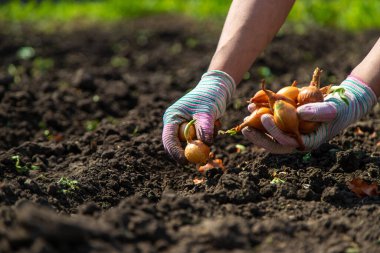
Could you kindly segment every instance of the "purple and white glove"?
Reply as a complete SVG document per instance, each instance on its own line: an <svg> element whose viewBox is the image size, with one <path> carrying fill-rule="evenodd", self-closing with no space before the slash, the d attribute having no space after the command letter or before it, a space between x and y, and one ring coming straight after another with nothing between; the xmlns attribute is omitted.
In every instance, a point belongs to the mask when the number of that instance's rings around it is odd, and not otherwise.
<svg viewBox="0 0 380 253"><path fill-rule="evenodd" d="M297 108L300 119L310 121L325 122L314 132L307 135L302 135L302 139L307 150L315 149L336 135L351 124L361 119L364 115L368 113L377 102L377 97L371 88L361 80L351 75L350 74L342 83L339 87L343 87L345 91L344 95L348 98L348 104L345 103L338 94L331 94L326 97L324 102L306 104ZM294 152L299 145L297 143L295 139L285 134L275 125L273 116L268 114L261 117L262 124L268 132L270 136L266 134L251 128L245 128L242 132L244 136L254 144L267 150L268 152L276 154L284 154ZM249 105L248 110L252 111L255 106Z"/></svg>
<svg viewBox="0 0 380 253"><path fill-rule="evenodd" d="M180 124L185 121L196 119L195 126L197 138L208 144L213 143L214 122L222 116L226 110L226 106L231 100L236 88L234 80L225 72L216 70L212 70L205 73L196 87L189 92L169 107L166 111L163 117L163 128L162 139L165 150L169 153L172 158L179 162L186 163L186 159L184 156L184 151L178 138L178 129Z"/></svg>

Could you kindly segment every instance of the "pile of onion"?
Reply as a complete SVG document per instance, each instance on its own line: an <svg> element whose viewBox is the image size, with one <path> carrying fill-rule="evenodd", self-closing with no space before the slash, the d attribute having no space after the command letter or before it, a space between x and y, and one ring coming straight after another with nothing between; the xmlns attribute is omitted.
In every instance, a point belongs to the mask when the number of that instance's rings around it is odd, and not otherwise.
<svg viewBox="0 0 380 253"><path fill-rule="evenodd" d="M322 70L317 67L314 71L309 85L302 88L297 88L297 82L295 81L289 86L283 87L276 93L270 90L266 89L264 79L262 82L262 88L248 101L255 104L255 110L239 125L222 133L227 133L232 135L242 130L244 127L249 126L264 132L265 130L261 122L261 116L265 114L272 114L276 125L285 133L295 138L299 144L299 149L303 150L304 146L301 138L301 134L308 134L314 132L320 124L319 122L306 121L299 119L296 108L299 106L310 103L323 102L326 95L337 90L338 89L332 90L331 85L321 88L320 87L320 77ZM345 91L338 87L341 97L344 92Z"/></svg>

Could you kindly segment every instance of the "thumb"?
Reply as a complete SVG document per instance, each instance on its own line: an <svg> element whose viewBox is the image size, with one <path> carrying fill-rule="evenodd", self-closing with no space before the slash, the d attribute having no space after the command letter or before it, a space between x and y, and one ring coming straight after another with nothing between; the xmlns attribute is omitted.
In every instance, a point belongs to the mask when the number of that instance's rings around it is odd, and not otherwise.
<svg viewBox="0 0 380 253"><path fill-rule="evenodd" d="M196 119L195 123L195 127L198 139L202 140L202 141L208 145L210 145L213 143L214 127L214 123L215 119L213 115L206 113L200 113L192 115L195 120Z"/></svg>
<svg viewBox="0 0 380 253"><path fill-rule="evenodd" d="M315 103L311 103L300 106L297 109L298 114L300 118L304 120L311 121L326 122L331 121L335 118L337 114L337 110L335 104L331 102L317 102Z"/></svg>
<svg viewBox="0 0 380 253"><path fill-rule="evenodd" d="M182 163L186 163L186 159L184 155L184 151L179 140L178 135L178 128L179 128L178 124L166 124L163 129L162 138L163 144L166 151L172 158L178 162Z"/></svg>

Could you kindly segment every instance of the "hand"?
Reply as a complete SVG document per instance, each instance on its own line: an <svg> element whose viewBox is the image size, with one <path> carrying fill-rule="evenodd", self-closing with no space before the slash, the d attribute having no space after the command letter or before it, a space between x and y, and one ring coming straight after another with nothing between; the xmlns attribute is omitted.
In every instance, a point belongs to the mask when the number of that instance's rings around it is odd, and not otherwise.
<svg viewBox="0 0 380 253"><path fill-rule="evenodd" d="M196 119L195 126L197 138L208 144L213 143L214 122L224 114L227 104L230 102L236 87L233 79L228 74L221 71L211 70L204 74L196 87L169 107L166 111L163 117L164 126L162 136L163 144L165 149L172 158L180 162L185 163L184 151L178 138L178 129L180 124L185 121L189 121L192 119Z"/></svg>
<svg viewBox="0 0 380 253"><path fill-rule="evenodd" d="M307 150L311 150L316 148L336 135L351 124L357 121L370 111L377 102L376 94L363 82L354 76L348 76L339 87L345 88L345 95L348 100L348 105L343 101L341 97L336 94L331 94L326 97L324 102L307 104L297 108L300 119L311 121L324 122L315 132L307 135L302 135L302 139ZM268 114L261 117L262 124L268 132L270 136L251 128L245 128L242 132L244 136L254 144L260 147L265 148L269 153L282 154L294 152L299 145L297 143L295 139L285 134L275 125L273 116ZM251 110L255 108L251 104L248 109Z"/></svg>

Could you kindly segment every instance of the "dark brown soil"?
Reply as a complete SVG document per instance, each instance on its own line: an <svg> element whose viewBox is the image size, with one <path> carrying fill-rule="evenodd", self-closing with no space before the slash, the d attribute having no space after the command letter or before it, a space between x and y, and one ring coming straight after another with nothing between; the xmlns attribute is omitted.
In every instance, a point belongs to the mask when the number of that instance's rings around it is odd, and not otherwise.
<svg viewBox="0 0 380 253"><path fill-rule="evenodd" d="M123 24L59 30L44 34L27 26L9 27L2 24L0 33L0 252L236 252L380 252L380 197L359 198L347 188L345 183L356 176L380 184L380 156L378 144L380 133L380 109L378 104L369 115L320 148L308 154L270 155L251 145L241 136L217 137L213 149L228 169L225 175L214 169L207 173L205 183L194 185L193 179L200 176L193 166L179 166L168 158L161 143L162 116L165 109L195 84L206 69L216 45L220 27L194 23L175 17L157 17ZM224 129L235 125L246 115L245 102L258 88L259 79L265 77L273 90L296 79L306 84L315 66L324 68L323 83L338 82L358 63L378 37L378 31L349 34L337 31L311 29L308 34L297 35L287 28L276 38L250 71L251 77L241 83L234 100L222 121ZM30 59L17 58L17 51L24 46L33 46L36 55ZM271 184L275 172L285 181L279 184ZM235 152L237 143L247 145L247 152ZM74 181L71 185L62 183L65 178ZM272 74L264 74L268 67Z"/></svg>

